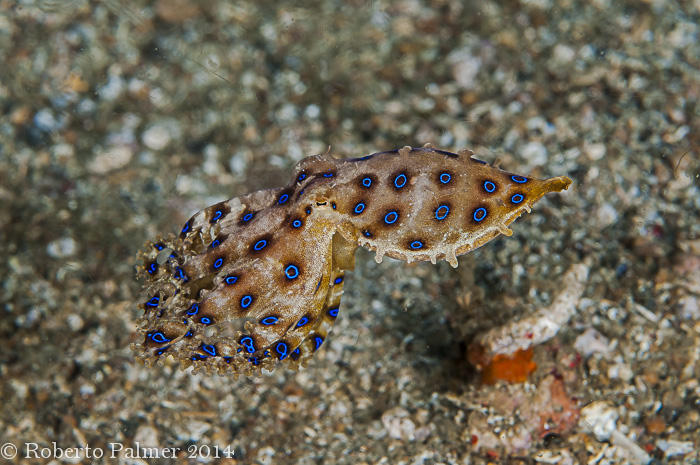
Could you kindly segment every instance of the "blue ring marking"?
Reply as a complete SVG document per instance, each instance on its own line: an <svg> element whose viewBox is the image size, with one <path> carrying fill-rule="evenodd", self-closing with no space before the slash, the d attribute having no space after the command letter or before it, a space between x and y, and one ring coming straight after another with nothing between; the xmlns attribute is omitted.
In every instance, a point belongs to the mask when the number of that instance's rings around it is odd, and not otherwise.
<svg viewBox="0 0 700 465"><path fill-rule="evenodd" d="M282 205L283 204L287 202L289 198L289 196L287 193L283 193L278 199L278 204Z"/></svg>
<svg viewBox="0 0 700 465"><path fill-rule="evenodd" d="M485 180L487 181L484 181L483 186L484 190L489 193L493 193L496 189L496 184L489 180Z"/></svg>
<svg viewBox="0 0 700 465"><path fill-rule="evenodd" d="M367 188L371 187L372 183L372 179L369 176L362 178L361 182L364 187Z"/></svg>
<svg viewBox="0 0 700 465"><path fill-rule="evenodd" d="M450 211L450 209L448 205L443 204L438 207L435 211L435 218L440 221L445 219L448 215Z"/></svg>
<svg viewBox="0 0 700 465"><path fill-rule="evenodd" d="M159 356L163 354L170 346L171 345L166 345L168 346L163 347L155 352L155 354Z"/></svg>
<svg viewBox="0 0 700 465"><path fill-rule="evenodd" d="M261 324L267 326L276 324L278 322L279 318L275 316L269 316L262 318L260 321Z"/></svg>
<svg viewBox="0 0 700 465"><path fill-rule="evenodd" d="M297 182L300 182L304 180L307 176L307 174L303 172L297 176Z"/></svg>
<svg viewBox="0 0 700 465"><path fill-rule="evenodd" d="M241 298L240 303L241 307L244 309L248 308L252 303L254 298L250 295L245 295Z"/></svg>
<svg viewBox="0 0 700 465"><path fill-rule="evenodd" d="M202 350L212 356L216 356L218 354L214 345L202 344L201 347Z"/></svg>
<svg viewBox="0 0 700 465"><path fill-rule="evenodd" d="M212 223L214 223L220 219L223 215L223 211L220 209L218 210L216 210L211 220L209 221Z"/></svg>
<svg viewBox="0 0 700 465"><path fill-rule="evenodd" d="M206 360L208 357L201 354L195 354L191 356L191 360L194 361L199 361Z"/></svg>
<svg viewBox="0 0 700 465"><path fill-rule="evenodd" d="M372 237L372 233L370 231L366 230L365 229L362 233L365 237L370 238Z"/></svg>
<svg viewBox="0 0 700 465"><path fill-rule="evenodd" d="M205 325L209 325L213 323L212 319L208 317L204 316L203 316L199 318L200 323L201 323Z"/></svg>
<svg viewBox="0 0 700 465"><path fill-rule="evenodd" d="M353 212L356 214L360 214L365 210L365 206L366 206L364 202L358 202L355 206Z"/></svg>
<svg viewBox="0 0 700 465"><path fill-rule="evenodd" d="M234 275L229 275L224 278L224 280L227 285L231 285L235 284L238 280L238 276Z"/></svg>
<svg viewBox="0 0 700 465"><path fill-rule="evenodd" d="M190 220L186 222L181 231L181 235L185 235L189 230L191 226L191 220Z"/></svg>
<svg viewBox="0 0 700 465"><path fill-rule="evenodd" d="M220 239L214 239L210 245L211 248L215 248L219 246L221 242Z"/></svg>
<svg viewBox="0 0 700 465"><path fill-rule="evenodd" d="M177 267L176 269L175 276L176 279L180 279L184 281L182 282L186 282L189 280L187 276L184 272L184 271L181 267Z"/></svg>
<svg viewBox="0 0 700 465"><path fill-rule="evenodd" d="M300 349L298 346L290 355L290 356L293 360L297 360L301 354Z"/></svg>
<svg viewBox="0 0 700 465"><path fill-rule="evenodd" d="M397 212L392 210L384 215L384 222L388 225L394 224L398 219L399 216Z"/></svg>
<svg viewBox="0 0 700 465"><path fill-rule="evenodd" d="M478 222L480 222L484 219L485 219L488 213L485 207L480 207L476 209L475 209L473 213L473 219Z"/></svg>
<svg viewBox="0 0 700 465"><path fill-rule="evenodd" d="M395 187L398 189L402 188L406 185L407 179L406 175L402 173L395 177L393 182Z"/></svg>
<svg viewBox="0 0 700 465"><path fill-rule="evenodd" d="M477 162L477 163L487 165L487 162L486 162L482 160L471 157L470 156L470 161Z"/></svg>
<svg viewBox="0 0 700 465"><path fill-rule="evenodd" d="M159 297L157 296L153 296L152 298L147 301L145 305L149 307L158 307L159 301Z"/></svg>
<svg viewBox="0 0 700 465"><path fill-rule="evenodd" d="M147 270L147 271L149 274L153 274L157 272L158 268L158 264L156 262L152 262L148 265Z"/></svg>
<svg viewBox="0 0 700 465"><path fill-rule="evenodd" d="M213 269L216 270L222 267L224 261L222 257L220 257L216 259L213 265Z"/></svg>
<svg viewBox="0 0 700 465"><path fill-rule="evenodd" d="M250 353L254 353L256 350L254 343L254 340L249 336L243 336L239 341L240 344L245 348L246 352Z"/></svg>
<svg viewBox="0 0 700 465"><path fill-rule="evenodd" d="M315 336L314 339L314 343L315 345L314 350L317 351L324 341L324 339L320 336Z"/></svg>
<svg viewBox="0 0 700 465"><path fill-rule="evenodd" d="M321 277L318 282L316 287L315 290L318 290L323 279L323 277Z"/></svg>
<svg viewBox="0 0 700 465"><path fill-rule="evenodd" d="M254 217L254 213L250 212L248 213L247 213L242 217L242 221L244 222L248 222Z"/></svg>
<svg viewBox="0 0 700 465"><path fill-rule="evenodd" d="M522 184L527 182L528 180L528 178L516 175L512 175L511 178L514 182Z"/></svg>
<svg viewBox="0 0 700 465"><path fill-rule="evenodd" d="M450 182L452 177L450 173L446 172L444 172L439 175L439 179L442 184L447 184Z"/></svg>
<svg viewBox="0 0 700 465"><path fill-rule="evenodd" d="M255 251L259 251L266 247L267 245L267 240L263 239L261 239L255 243L254 247L253 247Z"/></svg>
<svg viewBox="0 0 700 465"><path fill-rule="evenodd" d="M187 332L184 336L184 337L189 338L193 336L193 332L191 330Z"/></svg>
<svg viewBox="0 0 700 465"><path fill-rule="evenodd" d="M337 206L335 202L331 202L331 205L334 210L335 210Z"/></svg>
<svg viewBox="0 0 700 465"><path fill-rule="evenodd" d="M334 173L330 171L329 172L323 173L323 177L328 178L330 178L334 176Z"/></svg>
<svg viewBox="0 0 700 465"><path fill-rule="evenodd" d="M302 225L303 224L301 220L300 219L296 219L292 221L292 227L295 228L300 228Z"/></svg>
<svg viewBox="0 0 700 465"><path fill-rule="evenodd" d="M513 204L517 204L521 203L524 199L524 196L518 192L511 197L511 201Z"/></svg>
<svg viewBox="0 0 700 465"><path fill-rule="evenodd" d="M343 282L343 276L339 276L335 278L334 283L335 284L339 284Z"/></svg>
<svg viewBox="0 0 700 465"><path fill-rule="evenodd" d="M335 318L338 316L339 311L339 307L332 307L334 308L330 308L327 313L332 317Z"/></svg>
<svg viewBox="0 0 700 465"><path fill-rule="evenodd" d="M256 366L260 364L260 362L258 358L256 357L251 357L247 360L251 363Z"/></svg>
<svg viewBox="0 0 700 465"><path fill-rule="evenodd" d="M226 362L227 363L231 363L232 359L232 357L228 356L224 356L223 358Z"/></svg>
<svg viewBox="0 0 700 465"><path fill-rule="evenodd" d="M149 333L147 334L148 338L152 340L154 342L161 344L172 341L170 340L172 339L167 338L163 332L158 331L158 332Z"/></svg>
<svg viewBox="0 0 700 465"><path fill-rule="evenodd" d="M298 321L298 322L295 327L302 327L308 323L309 319L308 317L304 316Z"/></svg>
<svg viewBox="0 0 700 465"><path fill-rule="evenodd" d="M422 241L418 240L415 240L411 242L409 246L411 249L416 250L421 249L423 246L424 245Z"/></svg>
<svg viewBox="0 0 700 465"><path fill-rule="evenodd" d="M305 210L305 212L307 215L311 214L312 210L310 206L307 206Z"/></svg>
<svg viewBox="0 0 700 465"><path fill-rule="evenodd" d="M299 269L296 265L291 264L286 267L285 266L284 272L287 279L296 279L299 275Z"/></svg>
<svg viewBox="0 0 700 465"><path fill-rule="evenodd" d="M162 250L165 246L161 243L156 243L152 245L159 251Z"/></svg>
<svg viewBox="0 0 700 465"><path fill-rule="evenodd" d="M282 360L287 357L288 353L288 346L287 344L283 342L279 342L275 347L275 351L278 355L278 360Z"/></svg>

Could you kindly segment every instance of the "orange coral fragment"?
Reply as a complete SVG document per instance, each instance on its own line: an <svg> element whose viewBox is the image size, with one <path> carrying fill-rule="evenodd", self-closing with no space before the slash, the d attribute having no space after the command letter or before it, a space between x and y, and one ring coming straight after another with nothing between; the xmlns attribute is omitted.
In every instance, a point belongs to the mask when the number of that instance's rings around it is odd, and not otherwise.
<svg viewBox="0 0 700 465"><path fill-rule="evenodd" d="M526 381L529 374L533 372L537 366L532 360L533 354L533 350L530 348L525 350L521 349L510 355L498 354L484 368L482 374L482 381L486 384L494 384L498 381L501 380L513 383L521 383Z"/></svg>

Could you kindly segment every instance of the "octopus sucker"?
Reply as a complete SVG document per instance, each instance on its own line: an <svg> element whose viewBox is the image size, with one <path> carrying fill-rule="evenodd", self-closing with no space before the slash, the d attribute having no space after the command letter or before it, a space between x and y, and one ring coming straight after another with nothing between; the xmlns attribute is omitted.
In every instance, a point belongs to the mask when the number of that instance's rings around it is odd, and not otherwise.
<svg viewBox="0 0 700 465"><path fill-rule="evenodd" d="M507 172L475 158L471 150L446 151L427 144L423 147L408 147L352 158L342 158L329 152L300 160L285 186L262 190L216 203L194 214L177 233L147 243L138 255L137 275L144 283L145 300L139 304L142 312L132 347L139 359L150 366L172 356L184 368L237 375L256 375L282 365L295 368L305 366L326 341L339 314L346 274L354 269L355 251L359 246L375 252L377 264L386 256L407 262L443 260L456 269L459 257L501 235L512 236L509 225L547 193L567 190L572 180L563 176L543 180Z"/></svg>

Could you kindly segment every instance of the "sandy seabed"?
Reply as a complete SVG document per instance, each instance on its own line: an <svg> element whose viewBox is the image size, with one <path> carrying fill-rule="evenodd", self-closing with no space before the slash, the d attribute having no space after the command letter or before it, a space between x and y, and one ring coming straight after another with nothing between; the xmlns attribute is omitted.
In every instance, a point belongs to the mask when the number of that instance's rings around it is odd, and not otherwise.
<svg viewBox="0 0 700 465"><path fill-rule="evenodd" d="M0 0L0 206L2 266L0 380L0 459L12 463L447 464L594 464L699 463L700 395L700 104L700 3L663 1L368 1L242 2ZM511 170L540 177L567 175L575 181L567 193L549 196L513 225L514 237L499 239L460 259L460 266L374 262L371 252L358 251L356 271L347 278L341 312L330 338L308 367L298 373L282 370L254 379L192 374L171 363L147 369L128 349L144 297L135 278L135 252L151 237L176 231L196 211L220 200L288 182L291 167L304 156L331 151L350 157L428 142L447 150L472 149L479 158ZM492 347L524 336L535 341L518 365L530 367L523 383L500 371L485 373L472 352L476 342Z"/></svg>

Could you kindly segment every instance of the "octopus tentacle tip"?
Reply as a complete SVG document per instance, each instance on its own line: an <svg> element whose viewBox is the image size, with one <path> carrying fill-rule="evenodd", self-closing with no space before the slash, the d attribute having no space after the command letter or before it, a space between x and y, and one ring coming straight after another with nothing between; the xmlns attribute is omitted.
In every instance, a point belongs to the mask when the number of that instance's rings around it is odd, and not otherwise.
<svg viewBox="0 0 700 465"><path fill-rule="evenodd" d="M568 190L569 186L574 182L568 177L564 176L560 176L552 178L545 181L544 188L549 192L559 192L563 190Z"/></svg>

